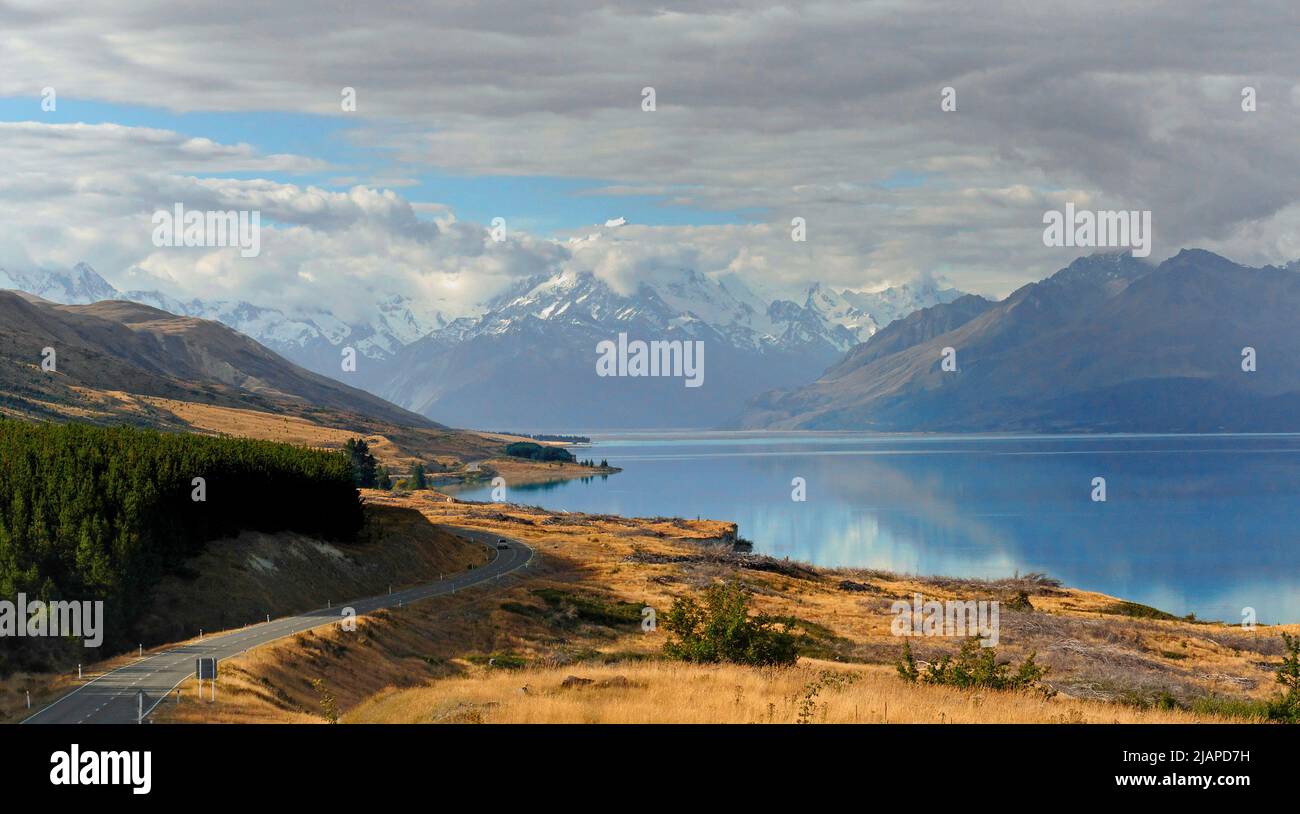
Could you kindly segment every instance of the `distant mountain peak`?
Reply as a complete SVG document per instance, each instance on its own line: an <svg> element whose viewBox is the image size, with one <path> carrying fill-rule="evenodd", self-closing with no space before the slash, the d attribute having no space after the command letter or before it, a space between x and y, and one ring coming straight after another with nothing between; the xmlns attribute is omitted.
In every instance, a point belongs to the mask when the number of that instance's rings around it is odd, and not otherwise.
<svg viewBox="0 0 1300 814"><path fill-rule="evenodd" d="M1300 277L1277 267L1249 268L1206 251L1188 250L1157 265L1119 253L1101 253L1079 258L1043 281L1028 284L997 303L971 296L920 311L879 332L810 386L766 393L751 401L741 426L792 429L870 429L890 431L1132 431L1136 432L1293 431L1300 429L1300 360L1290 351L1300 343L1300 330L1293 314L1300 309ZM1241 350L1246 343L1274 361L1267 376L1242 375ZM946 373L939 365L942 348L957 349L958 370Z"/></svg>
<svg viewBox="0 0 1300 814"><path fill-rule="evenodd" d="M86 262L79 262L70 269L64 270L39 269L28 272L17 271L0 268L0 287L24 291L53 302L64 304L86 304L118 297L119 292Z"/></svg>

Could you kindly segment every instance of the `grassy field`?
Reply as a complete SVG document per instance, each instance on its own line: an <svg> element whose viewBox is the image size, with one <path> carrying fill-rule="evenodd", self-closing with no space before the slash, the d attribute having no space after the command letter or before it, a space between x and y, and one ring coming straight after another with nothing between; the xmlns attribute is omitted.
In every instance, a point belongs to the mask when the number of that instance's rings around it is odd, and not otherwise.
<svg viewBox="0 0 1300 814"><path fill-rule="evenodd" d="M1028 693L987 691L974 693L941 686L910 685L900 681L891 667L850 665L806 659L793 668L749 668L730 665L699 666L659 662L540 669L451 678L432 686L384 691L344 715L343 722L404 723L976 723L1151 723L1213 721L1217 718L1161 709L1146 710L1074 699L1048 700Z"/></svg>
<svg viewBox="0 0 1300 814"><path fill-rule="evenodd" d="M430 522L479 527L528 541L542 555L525 576L369 617L352 633L328 627L258 649L227 664L217 704L187 700L163 713L169 721L321 721L334 716L344 722L531 721L598 722L847 722L1142 722L1250 720L1254 703L1276 692L1273 674L1282 654L1280 630L1297 631L1300 626L1244 631L1236 626L1180 620L1104 595L1071 589L1035 576L992 581L916 577L861 570L825 570L731 551L708 541L729 539L736 528L723 522L562 514L498 504L459 504L433 493L366 493L371 502L416 510ZM1003 601L998 656L1018 661L1034 651L1056 696L1032 692L966 691L902 682L893 667L901 652L901 640L890 633L890 602L918 592L929 598L988 598ZM640 630L641 607L665 613L674 598L732 578L747 585L761 611L797 617L807 639L799 665L786 669L688 665L661 660L664 632ZM954 639L912 638L916 658L929 661L958 649ZM1023 593L1031 606L1015 612L1005 606Z"/></svg>

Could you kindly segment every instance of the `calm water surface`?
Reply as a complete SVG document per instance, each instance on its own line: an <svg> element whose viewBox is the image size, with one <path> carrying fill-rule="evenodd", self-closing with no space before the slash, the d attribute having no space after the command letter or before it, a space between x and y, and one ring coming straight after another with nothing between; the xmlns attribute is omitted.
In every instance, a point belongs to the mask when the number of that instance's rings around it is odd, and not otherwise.
<svg viewBox="0 0 1300 814"><path fill-rule="evenodd" d="M733 521L759 552L830 566L862 566L910 573L987 577L1042 571L1071 586L1108 593L1180 614L1240 622L1243 607L1254 607L1262 622L1300 622L1300 435L1096 436L915 436L824 433L639 433L593 436L593 446L574 450L579 457L605 458L625 471L608 477L510 488L509 501L564 510L642 516L694 516ZM1106 503L1092 501L1093 477L1106 478ZM792 478L806 480L806 501L792 501ZM460 497L487 501L491 487L460 490Z"/></svg>

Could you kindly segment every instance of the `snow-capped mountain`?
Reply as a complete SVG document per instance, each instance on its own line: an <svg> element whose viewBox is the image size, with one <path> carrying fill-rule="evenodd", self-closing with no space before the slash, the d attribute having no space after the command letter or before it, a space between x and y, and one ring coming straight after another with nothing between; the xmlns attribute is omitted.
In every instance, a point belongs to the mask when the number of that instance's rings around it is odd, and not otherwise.
<svg viewBox="0 0 1300 814"><path fill-rule="evenodd" d="M208 300L178 300L167 297L156 291L128 291L117 294L119 298L151 305L173 313L218 321L243 333L298 362L327 375L339 372L340 347L354 347L360 356L374 360L388 359L404 346L448 323L439 312L424 313L406 297L392 295L380 300L377 317L368 323L347 323L324 308L296 315L242 301Z"/></svg>
<svg viewBox="0 0 1300 814"><path fill-rule="evenodd" d="M775 381L806 382L811 371L823 370L878 329L875 317L850 302L844 294L814 284L801 304L787 299L765 303L733 275L717 279L687 268L671 273L660 271L625 294L590 272L572 271L526 280L488 304L486 312L478 319L461 319L406 347L389 366L392 372L379 394L405 407L456 425L522 427L527 429L600 428L698 428L725 425L736 416L741 400ZM679 378L601 378L595 366L597 344L623 334L631 340L702 341L705 355L705 385L686 389ZM911 292L910 299L921 302L933 294ZM870 300L888 320L895 313ZM530 393L529 399L511 398L513 393Z"/></svg>
<svg viewBox="0 0 1300 814"><path fill-rule="evenodd" d="M252 338L287 358L316 372L341 379L340 348L352 346L361 357L373 360L389 359L404 346L437 329L447 326L447 320L438 311L429 311L405 296L391 295L379 300L377 317L368 323L347 323L324 307L305 314L289 314L282 310L241 301L189 299L183 301L153 290L119 291L85 262L66 270L39 269L31 271L0 270L0 287L21 290L60 304L83 304L118 299L142 303L179 315L217 321ZM374 373L363 364L358 371Z"/></svg>
<svg viewBox="0 0 1300 814"><path fill-rule="evenodd" d="M0 288L20 290L53 302L68 304L87 304L117 297L117 291L86 263L78 263L71 269L62 271L45 269L22 271L0 268Z"/></svg>
<svg viewBox="0 0 1300 814"><path fill-rule="evenodd" d="M965 293L953 287L941 287L933 280L926 279L913 283L907 283L874 292L842 291L840 297L866 315L876 327L873 331L886 327L889 323L922 309L956 300Z"/></svg>
<svg viewBox="0 0 1300 814"><path fill-rule="evenodd" d="M812 285L801 299L765 301L733 273L715 277L690 269L661 271L624 293L591 272L571 270L524 280L486 304L481 314L450 319L400 295L384 297L370 322L359 325L340 319L325 306L303 314L243 301L175 299L154 291L118 291L84 262L65 272L43 270L26 273L0 271L0 283L58 302L82 304L107 299L132 300L181 315L219 321L306 368L363 388L437 420L465 426L508 426L521 428L712 427L729 422L747 398L765 390L805 384L900 314L955 298L961 292L921 285L865 294ZM631 339L700 341L705 344L707 384L684 393L680 379L596 379L595 345L622 333ZM355 372L342 372L339 349L354 346L360 358ZM516 391L534 394L529 400L509 397Z"/></svg>

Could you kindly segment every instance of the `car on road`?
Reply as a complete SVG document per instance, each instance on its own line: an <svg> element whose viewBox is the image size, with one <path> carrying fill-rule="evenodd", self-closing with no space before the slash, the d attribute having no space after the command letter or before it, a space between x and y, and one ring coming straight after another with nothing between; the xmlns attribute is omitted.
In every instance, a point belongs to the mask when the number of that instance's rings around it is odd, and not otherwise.
<svg viewBox="0 0 1300 814"><path fill-rule="evenodd" d="M507 541L503 538L499 538L497 542L497 549L507 549L508 547Z"/></svg>

